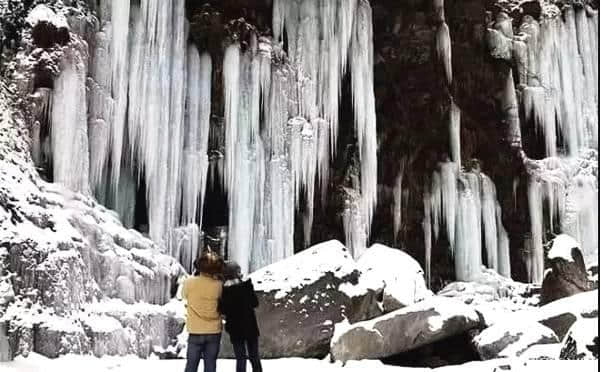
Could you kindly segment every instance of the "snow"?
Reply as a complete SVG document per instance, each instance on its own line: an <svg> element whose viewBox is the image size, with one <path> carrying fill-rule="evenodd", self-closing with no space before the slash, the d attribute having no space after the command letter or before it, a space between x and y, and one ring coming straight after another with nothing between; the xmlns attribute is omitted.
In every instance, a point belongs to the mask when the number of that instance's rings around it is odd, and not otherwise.
<svg viewBox="0 0 600 372"><path fill-rule="evenodd" d="M64 15L55 13L52 9L43 4L40 4L31 10L26 19L26 22L33 26L34 26L41 22L46 22L53 25L58 28L64 28L69 29L68 23Z"/></svg>
<svg viewBox="0 0 600 372"><path fill-rule="evenodd" d="M338 241L334 240L318 244L295 255L275 264L258 270L249 275L252 280L257 291L267 292L276 291L275 298L279 299L284 297L293 289L300 288L321 278L324 274L329 272L338 278L342 278L352 273L356 268L355 264L345 247ZM343 288L350 295L360 293L364 290L351 285Z"/></svg>
<svg viewBox="0 0 600 372"><path fill-rule="evenodd" d="M361 255L357 261L358 268L361 272L360 282L371 288L384 288L384 296L389 296L394 300L398 301L401 305L408 305L423 300L433 294L428 290L425 282L423 270L418 262L406 253L398 249L390 248L380 244L374 244L366 251Z"/></svg>
<svg viewBox="0 0 600 372"><path fill-rule="evenodd" d="M568 348L570 342L574 342L575 349L576 353L585 355L585 359L591 359L596 360L588 347L595 344L594 339L598 339L598 318L584 319L577 320L570 328L562 344L563 349Z"/></svg>
<svg viewBox="0 0 600 372"><path fill-rule="evenodd" d="M263 360L263 367L265 371L276 371L299 372L311 371L320 372L363 372L367 371L388 372L424 372L428 371L449 372L493 372L503 368L500 366L511 366L511 371L520 372L535 372L539 371L558 372L575 367L582 372L598 371L596 361L537 361L515 360L499 360L469 363L459 366L440 367L436 369L387 366L379 361L350 361L343 365L339 363L331 363L324 360L291 358L285 359ZM145 360L131 357L106 357L100 358L70 355L56 359L49 359L37 354L31 354L28 358L18 357L15 361L2 364L3 372L73 372L80 371L83 365L88 372L127 372L139 370L150 372L156 372L168 370L175 371L184 369L185 360L165 360L149 359ZM235 370L235 360L219 360L217 366L219 371Z"/></svg>
<svg viewBox="0 0 600 372"><path fill-rule="evenodd" d="M531 346L541 342L546 343L553 339L556 343L558 340L554 332L550 329L537 322L517 317L507 317L506 319L482 331L479 335L474 338L474 342L479 348L483 347L490 346L506 338L511 340L505 348L499 351L498 357L512 357L519 356Z"/></svg>
<svg viewBox="0 0 600 372"><path fill-rule="evenodd" d="M579 243L574 239L570 236L566 234L560 234L553 239L552 246L548 253L548 258L550 259L561 258L568 262L573 262L572 249L579 247Z"/></svg>

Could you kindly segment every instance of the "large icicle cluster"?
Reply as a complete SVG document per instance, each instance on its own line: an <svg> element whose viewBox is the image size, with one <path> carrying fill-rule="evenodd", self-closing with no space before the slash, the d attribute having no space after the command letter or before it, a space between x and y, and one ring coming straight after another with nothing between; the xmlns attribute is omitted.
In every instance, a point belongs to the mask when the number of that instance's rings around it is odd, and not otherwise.
<svg viewBox="0 0 600 372"><path fill-rule="evenodd" d="M524 85L522 92L522 106L526 122L535 124L537 132L542 133L545 142L546 156L556 156L559 152L558 139L562 139L565 154L576 155L581 149L598 147L598 98L597 94L598 78L598 12L590 8L568 8L564 10L563 15L540 23L530 16L525 16L519 29L520 33L513 42L517 46L521 45L525 51L516 54L519 82Z"/></svg>
<svg viewBox="0 0 600 372"><path fill-rule="evenodd" d="M330 1L326 0L274 0L273 5L273 28L275 41L282 42L285 30L290 62L299 69L294 82L298 104L297 113L312 126L310 143L302 155L302 163L316 169L305 172L296 188L300 186L306 191L307 209L312 212L314 197L313 174L318 177L322 194L326 191L330 155L335 154L338 128L338 113L342 80L346 72L350 70L353 97L354 119L361 163L360 202L359 215L354 211L346 210L345 215L354 214L353 219L364 225L359 230L369 231L377 198L377 147L375 105L373 82L373 40L371 8L367 0ZM309 236L312 219L310 215L305 217L305 235ZM358 229L353 229L346 234Z"/></svg>
<svg viewBox="0 0 600 372"><path fill-rule="evenodd" d="M208 148L210 112L212 63L209 55L189 46L184 2L173 0L146 0L139 2L102 0L98 6L99 24L90 41L90 66L88 74L87 44L80 39L89 35L74 35L64 54L60 73L55 82L52 95L40 90L35 95L42 104L47 96L51 106L37 113L38 118L50 112L52 157L55 181L63 183L77 191L95 194L100 201L118 212L126 226L133 227L136 196L143 181L145 185L150 237L182 262L188 271L192 269L192 263L199 246L202 207L208 169ZM34 158L40 158L42 149L34 148Z"/></svg>
<svg viewBox="0 0 600 372"><path fill-rule="evenodd" d="M454 260L457 279L465 281L475 279L485 261L486 266L495 270L502 275L510 277L510 259L508 235L502 223L500 206L497 200L495 185L489 177L477 169L467 172L459 171L456 163L448 161L439 164L438 168L432 175L430 185L426 185L424 200L425 216L424 224L426 251L426 265L429 271L430 266L433 243L441 241L443 236L448 243L449 250ZM481 257L484 249L486 257Z"/></svg>

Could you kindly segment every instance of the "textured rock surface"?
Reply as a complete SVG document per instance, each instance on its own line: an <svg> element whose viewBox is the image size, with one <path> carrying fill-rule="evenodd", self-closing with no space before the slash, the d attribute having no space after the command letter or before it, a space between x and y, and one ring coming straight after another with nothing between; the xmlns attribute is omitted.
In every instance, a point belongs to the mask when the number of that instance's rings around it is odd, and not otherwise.
<svg viewBox="0 0 600 372"><path fill-rule="evenodd" d="M371 320L353 324L343 323L336 325L335 333L331 345L331 358L340 361L383 358L404 352L463 333L480 325L479 317L473 308L458 301L442 297L435 296L415 304Z"/></svg>
<svg viewBox="0 0 600 372"><path fill-rule="evenodd" d="M560 359L573 360L594 359L598 359L600 351L600 342L598 336L598 318L592 319L582 319L575 322L564 339L560 353Z"/></svg>
<svg viewBox="0 0 600 372"><path fill-rule="evenodd" d="M474 344L480 356L484 360L493 359L501 357L519 357L528 349L534 345L558 343L558 339L552 330L532 320L522 321L514 317L507 317L503 322L499 322L484 330L474 338Z"/></svg>

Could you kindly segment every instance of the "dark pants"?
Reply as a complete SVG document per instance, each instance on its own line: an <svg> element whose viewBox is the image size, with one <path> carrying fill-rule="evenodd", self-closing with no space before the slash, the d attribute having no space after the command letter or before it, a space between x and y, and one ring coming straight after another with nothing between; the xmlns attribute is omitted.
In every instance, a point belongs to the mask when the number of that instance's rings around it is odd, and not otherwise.
<svg viewBox="0 0 600 372"><path fill-rule="evenodd" d="M204 372L216 372L216 361L219 353L221 334L208 334L204 335L194 334L190 334L188 339L187 354L187 361L185 369L185 372L197 372L200 360L203 359L204 363Z"/></svg>
<svg viewBox="0 0 600 372"><path fill-rule="evenodd" d="M232 344L233 346L236 359L236 372L246 372L246 361L248 358L252 366L252 372L262 372L262 368L258 348L258 338L254 338L247 340L232 340Z"/></svg>

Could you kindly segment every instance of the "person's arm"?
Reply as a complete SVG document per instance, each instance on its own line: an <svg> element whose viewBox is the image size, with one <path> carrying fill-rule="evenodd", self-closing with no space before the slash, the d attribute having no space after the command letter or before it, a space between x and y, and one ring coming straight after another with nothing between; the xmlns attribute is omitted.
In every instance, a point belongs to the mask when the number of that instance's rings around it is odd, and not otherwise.
<svg viewBox="0 0 600 372"><path fill-rule="evenodd" d="M183 284L182 285L182 296L183 300L187 301L188 300L187 295L187 285L186 287L187 280L184 280Z"/></svg>
<svg viewBox="0 0 600 372"><path fill-rule="evenodd" d="M257 296L253 286L252 281L249 281L251 292L251 304L253 308L259 307L258 306L259 304Z"/></svg>

